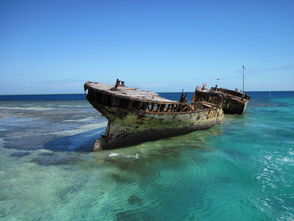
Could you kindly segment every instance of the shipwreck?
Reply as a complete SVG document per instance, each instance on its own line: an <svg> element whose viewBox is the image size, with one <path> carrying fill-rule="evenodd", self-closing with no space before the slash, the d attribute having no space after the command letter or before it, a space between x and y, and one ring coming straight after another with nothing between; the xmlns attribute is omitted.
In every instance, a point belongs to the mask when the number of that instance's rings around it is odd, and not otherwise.
<svg viewBox="0 0 294 221"><path fill-rule="evenodd" d="M205 85L200 88L201 87L196 87L195 92L193 99L194 102L200 101L204 101L217 104L222 102L222 108L225 114L243 114L245 111L250 99L250 96L242 91L235 89L237 90L231 90L223 88L218 88L217 85L215 87L211 87L211 89L207 89L206 90Z"/></svg>
<svg viewBox="0 0 294 221"><path fill-rule="evenodd" d="M222 100L211 102L204 100L192 100L189 104L186 98L187 94L182 94L179 101L170 100L160 96L155 92L126 87L124 82L117 80L115 85L111 85L102 83L89 81L84 84L84 88L87 93L87 98L90 104L104 116L108 119L108 123L104 136L97 140L93 148L94 151L103 149L107 149L127 146L147 141L159 139L183 134L198 130L210 128L220 122L224 116L222 108Z"/></svg>

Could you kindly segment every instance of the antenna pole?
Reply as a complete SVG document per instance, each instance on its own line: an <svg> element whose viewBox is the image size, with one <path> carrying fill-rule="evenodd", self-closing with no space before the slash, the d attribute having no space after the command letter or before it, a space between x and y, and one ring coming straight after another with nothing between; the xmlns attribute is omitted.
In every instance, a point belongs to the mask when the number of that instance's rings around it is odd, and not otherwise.
<svg viewBox="0 0 294 221"><path fill-rule="evenodd" d="M244 91L244 69L245 69L244 65L242 66L243 72L243 93Z"/></svg>

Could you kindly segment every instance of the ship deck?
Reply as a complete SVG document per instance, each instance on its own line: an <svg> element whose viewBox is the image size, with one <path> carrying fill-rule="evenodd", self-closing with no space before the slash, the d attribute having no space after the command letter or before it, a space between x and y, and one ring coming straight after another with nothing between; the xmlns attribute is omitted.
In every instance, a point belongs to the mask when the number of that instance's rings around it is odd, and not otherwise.
<svg viewBox="0 0 294 221"><path fill-rule="evenodd" d="M85 90L87 89L91 89L100 93L103 93L118 97L127 99L135 101L150 102L166 104L178 104L179 102L167 99L160 96L156 93L151 91L147 91L136 88L123 87L121 86L116 87L112 85L98 82L93 82L89 81L85 83Z"/></svg>

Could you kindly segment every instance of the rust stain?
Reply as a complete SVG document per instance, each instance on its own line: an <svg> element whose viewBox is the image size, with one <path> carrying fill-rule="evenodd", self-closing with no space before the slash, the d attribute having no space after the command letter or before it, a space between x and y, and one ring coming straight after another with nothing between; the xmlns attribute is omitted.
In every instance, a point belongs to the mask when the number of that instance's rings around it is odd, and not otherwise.
<svg viewBox="0 0 294 221"><path fill-rule="evenodd" d="M159 139L165 137L175 136L197 130L208 128L220 122L224 116L221 104L211 102L204 100L197 100L194 95L192 102L189 104L186 98L188 96L182 92L179 102L164 98L153 92L140 90L136 88L127 88L124 82L117 80L115 85L109 85L96 82L86 82L84 88L88 91L87 98L94 108L98 110L104 116L108 119L108 123L105 136L97 141L94 146L94 150L120 147L151 140Z"/></svg>

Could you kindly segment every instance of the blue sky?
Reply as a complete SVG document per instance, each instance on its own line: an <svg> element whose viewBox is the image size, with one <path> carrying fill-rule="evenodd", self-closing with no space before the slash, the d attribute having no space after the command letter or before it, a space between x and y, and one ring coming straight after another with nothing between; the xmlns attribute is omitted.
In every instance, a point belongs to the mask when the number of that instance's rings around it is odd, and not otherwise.
<svg viewBox="0 0 294 221"><path fill-rule="evenodd" d="M131 86L158 91L193 91L196 85L207 84L212 87L219 77L218 85L234 89L242 87L242 65L246 66L245 90L294 90L294 1L276 0L256 1L241 1L237 0L223 1L171 1L110 1L42 0L33 1L27 0L0 0L0 94L74 93L83 93L83 82L90 80L114 84L116 78L126 81L127 86Z"/></svg>

